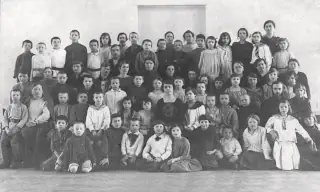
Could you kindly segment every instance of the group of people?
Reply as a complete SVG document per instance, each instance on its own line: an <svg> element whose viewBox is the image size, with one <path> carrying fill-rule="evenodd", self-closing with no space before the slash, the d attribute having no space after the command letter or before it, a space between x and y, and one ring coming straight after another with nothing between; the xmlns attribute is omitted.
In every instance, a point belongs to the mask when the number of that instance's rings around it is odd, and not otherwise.
<svg viewBox="0 0 320 192"><path fill-rule="evenodd" d="M112 44L109 33L102 33L99 40L94 39L89 42L90 52L79 43L80 33L76 29L70 32L71 44L62 50L60 37L51 38L52 51L48 52L45 42L37 43L37 55L31 52L33 45L30 40L23 41L22 46L25 51L17 58L14 75L18 82L11 91L9 104L5 111L1 141L1 150L3 158L0 168L14 168L31 167L47 171L69 171L73 173L106 170L134 169L147 171L188 172L221 168L248 169L277 169L288 170L299 169L300 155L297 145L297 133L303 137L316 155L320 143L320 131L310 105L310 90L306 74L299 71L299 62L289 50L289 40L274 35L276 24L270 20L264 22L265 36L258 32L252 33L252 42L248 41L249 33L244 27L238 30L238 41L232 43L229 33L223 31L218 40L214 36L196 35L188 29L183 35L183 40L175 40L174 33L169 31L157 43L157 52L152 52L152 42L146 38L139 46L139 34L131 31L128 38L126 33L119 33L117 40L119 44ZM132 45L127 44L128 39Z"/></svg>

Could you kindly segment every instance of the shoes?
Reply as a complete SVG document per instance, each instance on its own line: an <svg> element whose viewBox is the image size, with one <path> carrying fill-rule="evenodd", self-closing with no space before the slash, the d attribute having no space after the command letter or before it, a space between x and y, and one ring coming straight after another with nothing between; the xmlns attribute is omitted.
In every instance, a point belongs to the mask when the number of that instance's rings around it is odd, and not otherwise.
<svg viewBox="0 0 320 192"><path fill-rule="evenodd" d="M17 169L22 167L22 163L20 162L12 162L10 166L11 169Z"/></svg>
<svg viewBox="0 0 320 192"><path fill-rule="evenodd" d="M11 164L2 162L0 165L0 169L5 169L10 167L10 165Z"/></svg>

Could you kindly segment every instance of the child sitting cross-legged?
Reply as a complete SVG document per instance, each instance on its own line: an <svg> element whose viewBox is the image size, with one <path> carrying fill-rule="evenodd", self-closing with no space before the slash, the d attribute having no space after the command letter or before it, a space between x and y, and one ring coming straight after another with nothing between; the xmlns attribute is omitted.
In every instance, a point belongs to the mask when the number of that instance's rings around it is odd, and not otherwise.
<svg viewBox="0 0 320 192"><path fill-rule="evenodd" d="M240 144L237 139L233 137L233 132L232 128L228 127L225 127L223 131L223 138L221 139L220 140L221 147L224 158L222 161L222 165L227 168L231 167L229 166L234 166L234 168L238 169L238 162L239 156L242 152L242 148L241 148Z"/></svg>

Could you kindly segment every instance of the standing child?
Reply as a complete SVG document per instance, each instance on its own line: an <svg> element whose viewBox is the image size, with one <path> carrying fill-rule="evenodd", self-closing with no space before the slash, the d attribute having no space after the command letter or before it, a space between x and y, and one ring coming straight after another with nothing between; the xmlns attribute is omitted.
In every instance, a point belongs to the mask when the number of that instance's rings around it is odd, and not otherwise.
<svg viewBox="0 0 320 192"><path fill-rule="evenodd" d="M188 55L187 54L187 53L182 50L183 42L180 40L175 40L174 43L174 58L173 62L177 71L177 75L182 76L186 76L187 72L186 73L186 69L184 69L185 65L185 61Z"/></svg>
<svg viewBox="0 0 320 192"><path fill-rule="evenodd" d="M226 89L225 92L229 94L230 101L232 106L237 110L240 104L240 97L245 94L247 93L245 89L241 87L240 86L240 75L236 74L232 74L230 80L231 78L231 87Z"/></svg>
<svg viewBox="0 0 320 192"><path fill-rule="evenodd" d="M80 38L80 34L78 30L72 30L70 33L70 38L72 42L73 43L65 48L66 54L66 56L65 69L69 77L72 73L72 62L75 61L81 61L84 65L85 69L87 66L87 48L83 45L78 42Z"/></svg>
<svg viewBox="0 0 320 192"><path fill-rule="evenodd" d="M317 124L317 119L315 115L311 113L311 110L310 112L306 112L302 117L303 122L302 123L302 124L304 128L308 133L315 143L318 149L319 147L320 149L320 130Z"/></svg>
<svg viewBox="0 0 320 192"><path fill-rule="evenodd" d="M133 77L128 75L128 74L130 70L130 63L129 65L128 61L123 61L125 62L121 62L119 68L120 66L120 74L118 76L120 80L120 86L121 90L125 91L126 92L127 92L129 87L132 85L133 81Z"/></svg>
<svg viewBox="0 0 320 192"><path fill-rule="evenodd" d="M88 74L84 74L86 75L83 75L83 88L79 89L80 90L83 92L87 93L88 97L88 104L90 105L94 104L94 94L98 89L92 84L94 84L93 79L94 78L90 75Z"/></svg>
<svg viewBox="0 0 320 192"><path fill-rule="evenodd" d="M142 99L147 98L148 93L147 92L147 91L142 85L144 81L143 76L142 74L136 74L134 77L134 85L133 85L130 87L129 88L128 95L133 98L133 109L136 111L140 110L141 103Z"/></svg>
<svg viewBox="0 0 320 192"><path fill-rule="evenodd" d="M139 163L138 167L142 170L150 172L155 172L160 171L161 166L165 163L166 163L168 158L171 156L172 150L172 141L169 135L165 132L164 123L161 121L156 121L154 124L154 130L155 134L149 138L144 149L142 154L143 158Z"/></svg>
<svg viewBox="0 0 320 192"><path fill-rule="evenodd" d="M251 102L258 106L260 108L262 103L261 101L263 100L262 91L263 90L259 87L257 87L258 79L256 74L254 73L250 73L247 78L248 83L248 87L246 87L247 94L250 96L251 100Z"/></svg>
<svg viewBox="0 0 320 192"><path fill-rule="evenodd" d="M24 48L24 52L17 57L15 65L14 73L13 78L18 78L18 75L20 71L25 71L29 78L31 77L32 59L32 58L34 55L31 51L31 50L33 46L32 42L29 40L24 40L22 43L22 47Z"/></svg>
<svg viewBox="0 0 320 192"><path fill-rule="evenodd" d="M72 125L76 122L81 122L85 123L88 109L89 105L88 103L87 105L88 99L87 93L83 92L79 92L77 98L78 104L72 106L70 114L69 123L70 126L74 126Z"/></svg>
<svg viewBox="0 0 320 192"><path fill-rule="evenodd" d="M51 58L51 64L53 72L53 78L56 78L59 71L63 70L65 66L66 58L66 51L63 49L61 49L61 39L58 37L54 37L51 39L52 51L50 54Z"/></svg>
<svg viewBox="0 0 320 192"><path fill-rule="evenodd" d="M160 77L153 79L153 91L151 92L149 92L148 97L149 98L152 100L152 105L155 106L160 99L163 98L164 94L163 90L162 89L162 79Z"/></svg>
<svg viewBox="0 0 320 192"><path fill-rule="evenodd" d="M149 93L150 92L153 90L153 82L155 79L160 77L158 73L155 69L154 59L153 61L151 58L147 58L145 61L145 72L143 74L144 80L143 85ZM132 82L131 83L132 85Z"/></svg>
<svg viewBox="0 0 320 192"><path fill-rule="evenodd" d="M232 128L228 127L225 127L223 131L223 138L221 139L220 140L221 147L224 158L226 161L226 166L230 165L230 164L234 165L237 170L238 168L238 162L239 156L242 152L242 150L240 144L237 139L233 137L233 132Z"/></svg>
<svg viewBox="0 0 320 192"><path fill-rule="evenodd" d="M109 65L109 59L111 59L112 58L110 46L111 46L111 38L109 34L110 33L102 33L100 37L100 50L101 64L108 65Z"/></svg>
<svg viewBox="0 0 320 192"><path fill-rule="evenodd" d="M293 71L289 71L291 72L287 72L286 75L286 86L289 100L290 99L291 99L296 96L294 88L296 84L296 80L297 76Z"/></svg>
<svg viewBox="0 0 320 192"><path fill-rule="evenodd" d="M199 70L196 68L192 69L188 69L188 80L187 78L186 82L185 86L187 87L190 87L194 89L196 89L197 83L198 74Z"/></svg>
<svg viewBox="0 0 320 192"><path fill-rule="evenodd" d="M59 116L63 116L67 117L68 122L70 117L71 109L72 106L68 104L69 97L67 92L59 92L58 94L58 98L59 104L57 104L54 108L54 113L53 120L57 120L55 119Z"/></svg>
<svg viewBox="0 0 320 192"><path fill-rule="evenodd" d="M180 99L184 104L185 102L185 89L183 89L184 83L184 79L181 77L176 77L174 80L174 95L175 97Z"/></svg>
<svg viewBox="0 0 320 192"><path fill-rule="evenodd" d="M279 72L280 74L284 74L287 71L288 67L288 61L294 57L292 53L288 51L289 47L289 43L288 39L284 38L280 38L279 41L279 45L280 51L279 51L274 54L272 66L276 68Z"/></svg>
<svg viewBox="0 0 320 192"><path fill-rule="evenodd" d="M199 64L201 54L205 49L206 45L205 44L206 38L203 34L199 34L196 36L196 40L197 48L188 53L188 56L186 62L186 66L188 69L197 68Z"/></svg>
<svg viewBox="0 0 320 192"><path fill-rule="evenodd" d="M183 52L189 53L190 52L197 48L197 44L194 42L194 38L195 34L192 31L188 30L184 32L183 37L184 41L186 42L183 46L182 48Z"/></svg>
<svg viewBox="0 0 320 192"><path fill-rule="evenodd" d="M22 128L24 127L28 120L28 110L25 105L21 103L21 99L22 93L19 89L13 89L10 94L10 98L11 102L4 112L3 127L1 139L1 145L2 161L0 165L0 169L9 168L15 169L20 167L22 160L23 155L23 151L21 143L22 138L21 133Z"/></svg>
<svg viewBox="0 0 320 192"><path fill-rule="evenodd" d="M58 158L61 154L68 138L72 136L72 132L67 129L68 125L68 121L67 117L61 115L61 116L56 117L55 122L54 129L53 129L48 133L48 137L50 141L50 147L53 155L42 164L42 170L45 171L52 171L55 169L55 165Z"/></svg>
<svg viewBox="0 0 320 192"><path fill-rule="evenodd" d="M182 134L182 130L178 125L174 125L171 130L171 133L173 138L172 153L171 157L165 165L164 163L161 169L166 172L190 172L201 171L202 167L200 163L197 159L191 159L190 152L190 145L189 140L181 135Z"/></svg>
<svg viewBox="0 0 320 192"><path fill-rule="evenodd" d="M133 103L131 97L130 97L126 96L128 97L123 98L122 103L122 110L120 112L121 118L123 123L122 124L123 129L126 131L130 130L129 129L130 123L130 119L134 116L134 112L132 108Z"/></svg>
<svg viewBox="0 0 320 192"><path fill-rule="evenodd" d="M196 100L204 104L206 104L206 96L207 98L206 90L206 86L204 82L199 81L198 83L197 81L197 89Z"/></svg>
<svg viewBox="0 0 320 192"><path fill-rule="evenodd" d="M158 61L157 55L151 50L152 46L152 44L151 40L147 39L145 39L142 43L143 51L137 54L135 64L135 69L137 73L141 73L145 71L145 61L147 58L151 58L154 62L154 70L157 71L159 66Z"/></svg>
<svg viewBox="0 0 320 192"><path fill-rule="evenodd" d="M216 127L221 124L221 117L219 108L216 105L216 96L214 95L207 95L206 100L206 117L211 125L214 127Z"/></svg>
<svg viewBox="0 0 320 192"><path fill-rule="evenodd" d="M220 76L216 78L213 82L213 91L216 95L217 98L220 98L220 94L224 93L225 89L224 86L225 88L225 83L224 79Z"/></svg>
<svg viewBox="0 0 320 192"><path fill-rule="evenodd" d="M31 74L30 79L32 81L38 81L43 79L43 73L45 68L47 67L51 67L51 59L46 51L46 44L42 42L41 42L37 44L37 48L38 54L34 55L32 58Z"/></svg>
<svg viewBox="0 0 320 192"><path fill-rule="evenodd" d="M266 100L272 97L273 96L273 92L272 87L273 83L277 81L278 79L279 72L274 68L271 68L268 73L267 76L268 74L268 82L262 86L263 96L263 100Z"/></svg>
<svg viewBox="0 0 320 192"><path fill-rule="evenodd" d="M231 41L231 37L229 33L225 32L223 32L220 36L218 43L219 45L217 49L219 54L221 65L221 69L220 74L222 74L225 79L229 79L232 73L232 50L230 45Z"/></svg>
<svg viewBox="0 0 320 192"><path fill-rule="evenodd" d="M66 83L78 91L83 87L83 74L84 76L83 70L83 66L82 62L77 61L73 61L72 65L73 73L68 79Z"/></svg>
<svg viewBox="0 0 320 192"><path fill-rule="evenodd" d="M271 66L272 62L272 55L268 46L268 45L265 44L261 42L262 35L261 32L254 32L252 35L252 42L254 46L252 53L252 58L250 63L253 64L255 63L257 59L263 59L266 61L267 69L269 70Z"/></svg>
<svg viewBox="0 0 320 192"><path fill-rule="evenodd" d="M174 54L173 49L166 49L166 40L164 39L159 39L157 43L157 45L158 49L157 49L156 53L158 60L159 65L158 70L158 72L163 78L165 75L166 66L173 64L174 56Z"/></svg>
<svg viewBox="0 0 320 192"><path fill-rule="evenodd" d="M59 104L58 97L58 93L61 92L67 92L69 96L69 100L71 105L76 103L76 97L77 95L75 89L70 86L71 85L66 84L67 78L68 80L67 73L63 71L60 71L58 74L57 79L57 83L56 85L52 87L51 94L51 98L53 99L54 105L55 105Z"/></svg>
<svg viewBox="0 0 320 192"><path fill-rule="evenodd" d="M17 89L21 91L21 103L25 104L28 99L29 99L32 94L31 93L32 88L32 84L29 80L29 79L28 75L26 71L20 71L17 77L18 79L18 83L11 89Z"/></svg>
<svg viewBox="0 0 320 192"><path fill-rule="evenodd" d="M130 129L128 132L124 133L122 138L121 145L121 149L122 155L121 164L124 168L135 169L136 167L137 158L141 155L143 147L144 142L144 138L143 134L139 131L140 125L140 121L137 119L132 119L130 122Z"/></svg>
<svg viewBox="0 0 320 192"><path fill-rule="evenodd" d="M290 103L286 100L282 100L279 104L279 114L276 114L269 118L265 126L268 132L272 137L275 142L273 149L273 157L276 161L276 165L278 169L287 170L299 169L300 161L300 154L296 144L297 143L296 132L300 134L307 142L310 146L313 151L317 151L315 144L309 135L301 125L297 119L290 115Z"/></svg>
<svg viewBox="0 0 320 192"><path fill-rule="evenodd" d="M120 46L117 44L115 44L111 46L111 53L112 57L109 61L108 63L110 66L111 72L110 70L110 75L113 76L118 76L120 73L120 65L122 61L121 60Z"/></svg>
<svg viewBox="0 0 320 192"><path fill-rule="evenodd" d="M139 36L138 33L134 32L131 32L129 35L129 40L130 38L131 45L125 52L125 58L129 63L130 67L128 68L130 69L129 73L130 75L134 75L136 72L135 68L135 64L136 58L139 52L143 51L142 45L141 47L138 43Z"/></svg>
<svg viewBox="0 0 320 192"><path fill-rule="evenodd" d="M51 92L53 87L57 84L57 80L55 79L53 79L53 70L51 68L47 67L44 70L43 75L44 73L44 79L40 81L40 82L44 89L44 94L46 97L51 95L50 94Z"/></svg>
<svg viewBox="0 0 320 192"><path fill-rule="evenodd" d="M140 121L139 126L140 124L140 132L146 137L150 131L150 130L152 126L151 122L152 122L154 116L152 110L151 111L152 103L151 99L147 98L142 100L142 106L143 110L138 111L140 112L135 113L135 117Z"/></svg>
<svg viewBox="0 0 320 192"><path fill-rule="evenodd" d="M127 96L126 92L120 89L120 81L119 77L112 77L111 80L111 90L107 91L105 95L104 96L104 103L109 107L111 115L119 112L121 108L121 102L123 98Z"/></svg>
<svg viewBox="0 0 320 192"><path fill-rule="evenodd" d="M94 79L98 79L100 75L101 65L101 57L99 51L99 44L98 40L94 39L90 41L89 45L91 52L89 53L88 54L87 69L89 73L93 78Z"/></svg>
<svg viewBox="0 0 320 192"><path fill-rule="evenodd" d="M301 122L302 122L304 114L310 114L312 111L311 107L310 100L307 96L306 92L306 88L304 85L300 84L296 84L294 88L296 96L289 100L292 108L292 116L293 116L299 120Z"/></svg>

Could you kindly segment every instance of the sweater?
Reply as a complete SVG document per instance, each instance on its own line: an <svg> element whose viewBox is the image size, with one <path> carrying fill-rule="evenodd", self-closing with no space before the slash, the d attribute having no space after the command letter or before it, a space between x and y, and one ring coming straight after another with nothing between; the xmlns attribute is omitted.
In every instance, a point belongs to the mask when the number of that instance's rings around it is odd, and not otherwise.
<svg viewBox="0 0 320 192"><path fill-rule="evenodd" d="M120 128L117 128L111 127L105 131L102 138L103 138L102 157L107 158L112 157L116 157L120 158L121 156L121 144L124 132L124 130Z"/></svg>
<svg viewBox="0 0 320 192"><path fill-rule="evenodd" d="M133 133L130 131L128 132L123 134L122 140L121 143L121 149L122 155L123 155L134 156L132 155L138 156L141 154L143 147L144 137L139 131L135 133ZM131 137L134 137L135 141L133 142L132 143Z"/></svg>
<svg viewBox="0 0 320 192"><path fill-rule="evenodd" d="M29 51L30 52L25 52L19 55L16 60L15 67L14 71L13 78L17 78L20 71L27 72L29 78L30 78L32 63L32 58L34 54Z"/></svg>
<svg viewBox="0 0 320 192"><path fill-rule="evenodd" d="M160 140L156 140L157 136L155 135L151 136L148 140L142 154L143 158L145 159L150 156L154 158L160 158L163 160L165 160L169 158L172 152L172 141L170 137L170 136L165 133L164 133L159 136Z"/></svg>
<svg viewBox="0 0 320 192"><path fill-rule="evenodd" d="M73 106L72 106L69 119L69 125L73 125L76 121L79 121L85 123L88 109L89 105L87 104L77 104Z"/></svg>
<svg viewBox="0 0 320 192"><path fill-rule="evenodd" d="M108 107L104 105L97 107L93 105L91 105L88 109L86 119L86 128L90 130L90 131L94 131L105 130L109 128L110 122L110 111Z"/></svg>
<svg viewBox="0 0 320 192"><path fill-rule="evenodd" d="M79 43L73 43L65 48L66 54L66 56L65 69L69 77L73 73L72 64L73 61L81 61L86 69L87 67L87 59L88 61L87 54L87 48L83 45Z"/></svg>

